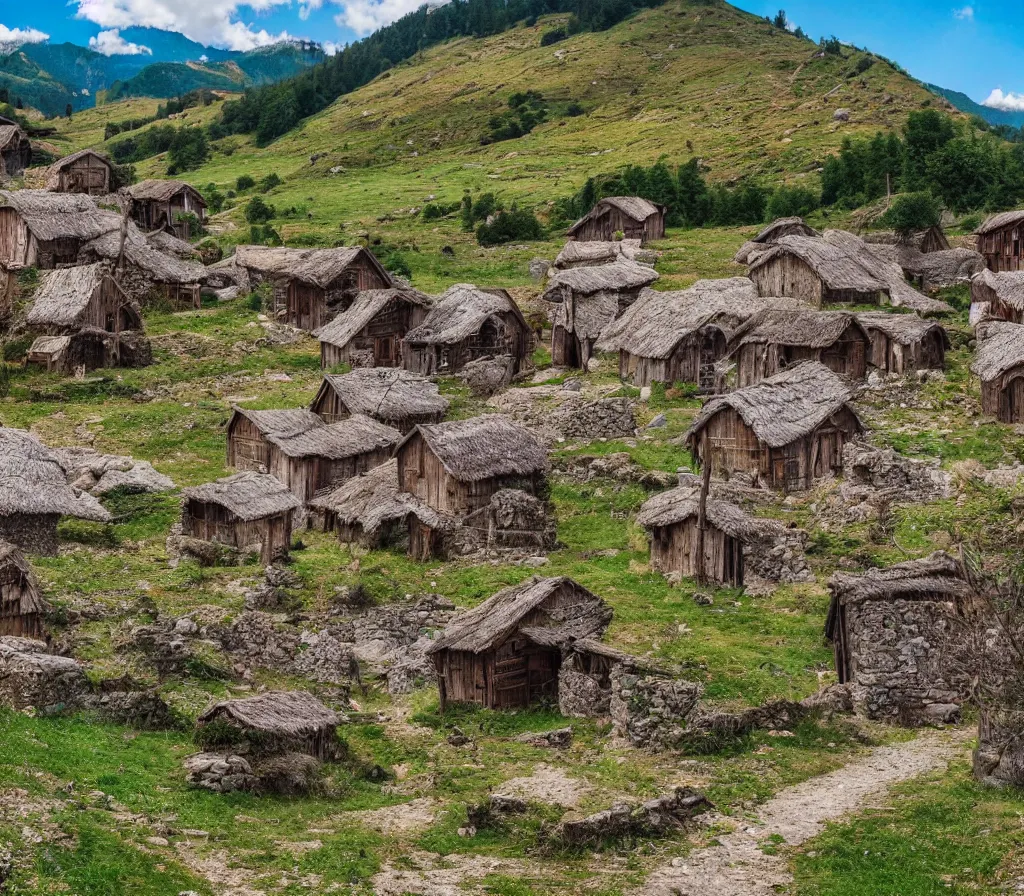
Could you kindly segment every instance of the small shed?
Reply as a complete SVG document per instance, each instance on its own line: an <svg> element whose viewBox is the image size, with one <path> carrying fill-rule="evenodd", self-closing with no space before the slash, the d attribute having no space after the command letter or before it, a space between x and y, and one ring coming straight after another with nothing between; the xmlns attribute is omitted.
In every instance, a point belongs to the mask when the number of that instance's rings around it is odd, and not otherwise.
<svg viewBox="0 0 1024 896"><path fill-rule="evenodd" d="M976 309L990 317L1024 325L1024 271L1007 271L995 273L987 269L971 278L972 313Z"/></svg>
<svg viewBox="0 0 1024 896"><path fill-rule="evenodd" d="M103 196L110 193L113 176L113 164L107 157L91 149L84 149L65 157L52 164L46 172L46 189L52 192L65 193L78 193L93 196Z"/></svg>
<svg viewBox="0 0 1024 896"><path fill-rule="evenodd" d="M533 333L518 306L505 289L482 289L470 284L456 284L444 292L435 302L422 324L407 332L402 348L404 368L425 375L458 373L468 362L485 357L511 356L515 373L522 369L533 348Z"/></svg>
<svg viewBox="0 0 1024 896"><path fill-rule="evenodd" d="M197 189L184 181L147 179L129 187L128 191L132 198L132 218L139 227L146 231L166 231L185 241L192 237L192 217L201 225L205 222L207 203Z"/></svg>
<svg viewBox="0 0 1024 896"><path fill-rule="evenodd" d="M840 683L850 684L855 700L873 718L896 717L906 721L941 720L952 706L959 703L963 693L950 669L949 656L944 649L952 633L952 622L971 595L958 561L939 551L926 558L900 563L886 569L872 569L861 575L835 573L828 584L831 595L825 633L834 648L836 669Z"/></svg>
<svg viewBox="0 0 1024 896"><path fill-rule="evenodd" d="M39 585L25 557L17 547L5 541L0 541L0 637L11 636L43 640L45 636L45 619L47 608Z"/></svg>
<svg viewBox="0 0 1024 896"><path fill-rule="evenodd" d="M147 350L141 353L140 363L134 363L135 357L132 353L122 350L126 347L119 338L103 330L95 328L82 328L69 335L59 336L40 336L33 341L26 354L26 364L66 377L75 375L79 371L88 371L103 368L121 366L144 366L150 362L151 356L146 340Z"/></svg>
<svg viewBox="0 0 1024 896"><path fill-rule="evenodd" d="M780 239L766 251L756 256L750 266L749 275L761 296L786 296L802 300L818 307L827 304L880 304L888 297L889 287L885 281L871 274L850 254L822 239L803 236L787 236Z"/></svg>
<svg viewBox="0 0 1024 896"><path fill-rule="evenodd" d="M18 124L7 119L0 118L0 172L10 178L17 178L23 175L25 168L30 166L32 155L30 138Z"/></svg>
<svg viewBox="0 0 1024 896"><path fill-rule="evenodd" d="M640 261L656 258L656 253L642 250L639 238L607 241L595 240L591 241L569 240L556 257L553 267L558 270L566 270L579 267L596 266L613 263L621 259Z"/></svg>
<svg viewBox="0 0 1024 896"><path fill-rule="evenodd" d="M396 430L364 415L355 415L343 421L311 428L291 436L269 435L269 472L285 485L305 504L319 491L364 472L389 460L402 435Z"/></svg>
<svg viewBox="0 0 1024 896"><path fill-rule="evenodd" d="M45 270L79 263L78 255L82 245L102 234L120 229L121 215L99 209L90 196L57 194L41 190L0 191L0 264L13 269L35 267Z"/></svg>
<svg viewBox="0 0 1024 896"><path fill-rule="evenodd" d="M321 346L321 368L326 369L344 363L354 367L389 368L402 366L402 343L408 331L418 326L425 320L431 301L430 297L410 288L369 289L359 293L350 307L315 332Z"/></svg>
<svg viewBox="0 0 1024 896"><path fill-rule="evenodd" d="M910 248L920 253L925 254L950 250L951 246L942 225L934 225L932 227L907 234L902 234L895 231L876 231L866 234L864 238L866 242Z"/></svg>
<svg viewBox="0 0 1024 896"><path fill-rule="evenodd" d="M313 332L323 326L336 314L349 308L361 291L386 289L392 286L390 275L370 251L362 247L341 247L329 249L295 249L280 247L239 246L235 253L235 267L246 270L251 287L263 282L273 283L273 311L277 318L298 328Z"/></svg>
<svg viewBox="0 0 1024 896"><path fill-rule="evenodd" d="M706 503L705 528L702 550L699 528L699 495L690 487L679 487L653 496L643 504L635 521L651 534L651 566L664 574L698 578L701 569L706 580L730 587L741 587L744 583L744 546L784 531L780 523L769 520L757 519L733 504L709 498Z"/></svg>
<svg viewBox="0 0 1024 896"><path fill-rule="evenodd" d="M70 516L97 522L110 522L111 516L96 498L69 485L65 471L53 454L28 432L10 428L0 428L0 539L32 554L55 556L58 548L57 526L61 516Z"/></svg>
<svg viewBox="0 0 1024 896"><path fill-rule="evenodd" d="M811 237L821 236L815 229L806 224L801 217L794 216L776 219L760 231L755 237L743 244L734 258L734 263L746 265L751 263L756 255L764 251L776 242L784 237L793 235Z"/></svg>
<svg viewBox="0 0 1024 896"><path fill-rule="evenodd" d="M976 328L977 344L977 354L971 369L981 380L982 411L1004 423L1024 423L1024 325L1001 321L984 321Z"/></svg>
<svg viewBox="0 0 1024 896"><path fill-rule="evenodd" d="M250 697L219 702L206 709L197 720L197 726L223 732L223 745L232 751L253 755L272 755L290 752L306 754L325 761L339 759L345 750L337 735L337 727L345 722L344 718L307 692L293 691L288 692L271 692ZM215 747L220 742L207 738L208 746Z"/></svg>
<svg viewBox="0 0 1024 896"><path fill-rule="evenodd" d="M545 578L534 577L498 592L475 608L457 616L427 650L437 670L442 711L451 702L473 703L492 709L521 708L545 699L557 704L562 649L575 641L600 638L611 620L612 610L601 599L569 577Z"/></svg>
<svg viewBox="0 0 1024 896"><path fill-rule="evenodd" d="M52 335L73 333L84 328L90 328L116 334L128 330L142 330L142 320L137 308L104 263L95 263L49 271L42 275L40 284L33 298L27 321L30 328Z"/></svg>
<svg viewBox="0 0 1024 896"><path fill-rule="evenodd" d="M227 465L241 471L268 472L270 467L270 436L290 438L325 424L319 416L304 408L261 410L254 410L233 406L232 413L227 425Z"/></svg>
<svg viewBox="0 0 1024 896"><path fill-rule="evenodd" d="M863 431L863 426L851 403L852 393L848 382L817 361L804 361L758 383L712 399L706 403L685 435L685 441L694 457L702 464L710 461L714 473L728 475L741 472L774 488L790 491L810 488L815 479L841 472L843 446Z"/></svg>
<svg viewBox="0 0 1024 896"><path fill-rule="evenodd" d="M558 366L586 368L596 343L605 327L634 302L642 289L657 281L658 275L651 267L626 259L620 259L611 264L579 267L556 272L543 295L544 300L556 305L553 318L552 363Z"/></svg>
<svg viewBox="0 0 1024 896"><path fill-rule="evenodd" d="M832 371L855 381L865 378L871 342L866 332L853 314L840 311L791 310L768 308L753 316L735 332L730 341L730 349L736 361L738 386L742 388L756 383L802 361L811 360L819 362Z"/></svg>
<svg viewBox="0 0 1024 896"><path fill-rule="evenodd" d="M441 422L450 406L448 400L441 396L437 385L421 375L407 371L388 368L360 368L341 375L327 374L311 404L311 411L328 423L336 423L357 414L365 415L406 433L418 424Z"/></svg>
<svg viewBox="0 0 1024 896"><path fill-rule="evenodd" d="M866 312L855 316L871 341L868 364L883 372L900 374L918 370L943 370L946 351L951 343L946 330L936 321L923 319L916 314L892 314L881 312Z"/></svg>
<svg viewBox="0 0 1024 896"><path fill-rule="evenodd" d="M288 555L291 539L293 513L302 503L287 487L273 476L248 471L196 487L185 489L181 522L182 535L196 539L224 545L242 552L259 552L261 564L268 565Z"/></svg>
<svg viewBox="0 0 1024 896"><path fill-rule="evenodd" d="M403 499L399 489L397 460L393 459L316 496L309 502L309 506L316 516L323 531L336 531L341 543L358 544L368 548L377 548L404 541L408 534L407 520L411 511L409 503Z"/></svg>
<svg viewBox="0 0 1024 896"><path fill-rule="evenodd" d="M977 248L984 258L987 268L993 272L1016 271L1024 269L1022 262L1022 244L1024 244L1024 209L993 214L983 222L975 232L977 239Z"/></svg>
<svg viewBox="0 0 1024 896"><path fill-rule="evenodd" d="M643 244L664 238L667 207L642 198L634 197L607 197L598 201L589 213L571 226L567 232L568 236L581 241L612 241L620 236L626 239L637 239Z"/></svg>

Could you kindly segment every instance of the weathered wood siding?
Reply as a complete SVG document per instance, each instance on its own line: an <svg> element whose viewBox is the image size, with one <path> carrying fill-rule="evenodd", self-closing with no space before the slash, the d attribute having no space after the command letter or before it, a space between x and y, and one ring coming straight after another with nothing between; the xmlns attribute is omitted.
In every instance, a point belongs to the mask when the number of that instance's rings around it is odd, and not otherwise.
<svg viewBox="0 0 1024 896"><path fill-rule="evenodd" d="M751 270L750 276L761 296L782 296L795 298L819 307L825 304L880 304L883 299L883 293L879 291L835 290L828 287L811 267L793 253L783 253Z"/></svg>
<svg viewBox="0 0 1024 896"><path fill-rule="evenodd" d="M311 331L318 329L337 313L346 310L360 291L387 288L390 284L367 258L360 257L337 278L325 288L292 278L282 277L275 280L274 294L276 307L284 312L285 321L295 327Z"/></svg>
<svg viewBox="0 0 1024 896"><path fill-rule="evenodd" d="M179 220L178 215L194 214L202 224L206 218L206 208L198 194L188 190L182 189L167 201L151 200L134 200L132 207L132 217L139 227L146 231L166 230L181 239L188 241L192 236L191 220Z"/></svg>
<svg viewBox="0 0 1024 896"><path fill-rule="evenodd" d="M1024 239L1024 222L1017 222L986 234L979 235L977 250L984 258L987 267L994 272L1022 270L1022 239Z"/></svg>
<svg viewBox="0 0 1024 896"><path fill-rule="evenodd" d="M329 387L319 392L311 405L311 411L329 424L335 423L348 419L352 414L334 389ZM397 420L390 419L382 422L397 429L403 434L407 433L417 425L440 422L444 416L444 410L429 414L412 414Z"/></svg>
<svg viewBox="0 0 1024 896"><path fill-rule="evenodd" d="M0 263L8 267L27 267L37 264L38 245L23 218L12 207L2 207L0 211Z"/></svg>
<svg viewBox="0 0 1024 896"><path fill-rule="evenodd" d="M891 339L880 329L867 328L871 340L870 353L868 360L870 365L882 371L899 374L917 370L932 369L942 370L945 365L945 345L940 333L931 331L920 341L906 346Z"/></svg>
<svg viewBox="0 0 1024 896"><path fill-rule="evenodd" d="M1010 370L1001 377L981 383L982 412L1004 423L1024 423L1024 364Z"/></svg>
<svg viewBox="0 0 1024 896"><path fill-rule="evenodd" d="M0 636L10 636L40 639L45 637L44 619L38 612L22 612L22 598L30 598L30 603L34 604L37 593L29 579L14 564L7 564L0 572Z"/></svg>
<svg viewBox="0 0 1024 896"><path fill-rule="evenodd" d="M246 417L237 413L229 423L227 434L227 466L232 467L239 471L265 472L269 470L269 457L270 445L256 425Z"/></svg>
<svg viewBox="0 0 1024 896"><path fill-rule="evenodd" d="M64 193L82 193L94 196L101 196L109 193L112 173L110 164L90 153L65 166L60 170L57 191Z"/></svg>
<svg viewBox="0 0 1024 896"><path fill-rule="evenodd" d="M405 339L402 350L402 365L405 369L428 376L437 374L458 372L470 361L480 358L510 354L516 361L514 372L519 372L532 349L532 333L515 314L509 312L502 315L492 315L477 333L462 341L440 345L411 343Z"/></svg>
<svg viewBox="0 0 1024 896"><path fill-rule="evenodd" d="M226 545L242 551L259 546L261 563L269 564L287 555L291 539L291 513L284 513L249 521L241 520L219 505L190 500L186 500L182 516L182 534L198 539Z"/></svg>
<svg viewBox="0 0 1024 896"><path fill-rule="evenodd" d="M286 456L275 445L269 444L269 471L304 503L308 503L319 490L338 484L390 460L391 452L390 448L383 448L340 459L331 459L324 457L310 457L294 458Z"/></svg>
<svg viewBox="0 0 1024 896"><path fill-rule="evenodd" d="M707 580L731 587L743 586L743 544L709 523L705 532L703 558L701 563L698 558L698 529L696 516L672 525L656 528L651 531L651 567L665 574L677 573L685 577L696 577L702 565Z"/></svg>
<svg viewBox="0 0 1024 896"><path fill-rule="evenodd" d="M327 369L343 363L353 366L402 367L404 337L407 332L422 323L427 312L422 306L399 299L392 299L346 346L341 347L321 341L321 368Z"/></svg>
<svg viewBox="0 0 1024 896"><path fill-rule="evenodd" d="M631 381L637 387L649 386L656 382L670 384L678 382L698 385L701 394L710 394L724 390L724 383L721 377L717 376L716 365L727 356L727 340L723 331L718 327L710 325L686 336L679 343L668 358L649 358L620 351L619 362L620 377Z"/></svg>
<svg viewBox="0 0 1024 896"><path fill-rule="evenodd" d="M780 344L750 343L741 346L737 352L737 379L739 388L748 387L804 360L816 360L836 373L856 381L865 378L867 370L867 358L870 347L868 341L852 324L838 341L822 349Z"/></svg>
<svg viewBox="0 0 1024 896"><path fill-rule="evenodd" d="M616 207L608 206L601 214L584 222L572 235L577 241L611 241L616 239L617 233L622 232L624 239L639 239L642 244L663 238L665 234L665 218L661 212L654 213L644 221L639 221L627 215Z"/></svg>

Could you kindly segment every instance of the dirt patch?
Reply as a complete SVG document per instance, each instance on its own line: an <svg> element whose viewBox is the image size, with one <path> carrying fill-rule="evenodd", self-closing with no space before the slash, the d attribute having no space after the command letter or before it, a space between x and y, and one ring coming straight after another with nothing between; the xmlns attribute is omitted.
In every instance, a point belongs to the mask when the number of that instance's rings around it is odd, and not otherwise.
<svg viewBox="0 0 1024 896"><path fill-rule="evenodd" d="M525 869L524 863L508 860L502 860L479 856L465 856L453 855L443 858L423 853L413 853L406 857L409 867L400 869L387 865L371 879L374 896L464 896L488 892L477 883L489 875L521 876Z"/></svg>
<svg viewBox="0 0 1024 896"><path fill-rule="evenodd" d="M437 802L429 798L421 798L405 803L373 810L347 812L334 818L334 820L356 822L380 833L388 835L411 833L428 828L435 821Z"/></svg>
<svg viewBox="0 0 1024 896"><path fill-rule="evenodd" d="M249 886L254 876L252 870L234 865L232 856L225 850L213 851L204 855L198 855L186 842L179 842L174 844L178 859L187 868L213 885L218 896L266 896L266 891Z"/></svg>
<svg viewBox="0 0 1024 896"><path fill-rule="evenodd" d="M517 796L530 801L553 804L569 810L578 806L582 797L591 790L591 786L584 781L568 776L562 769L544 764L539 764L531 776L511 779L498 786L494 791L504 795Z"/></svg>

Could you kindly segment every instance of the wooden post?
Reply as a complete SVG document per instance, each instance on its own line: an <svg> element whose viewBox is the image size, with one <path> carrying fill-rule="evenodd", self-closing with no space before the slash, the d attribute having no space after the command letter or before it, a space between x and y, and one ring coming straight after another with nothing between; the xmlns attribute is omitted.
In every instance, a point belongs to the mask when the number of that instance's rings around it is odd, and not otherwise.
<svg viewBox="0 0 1024 896"><path fill-rule="evenodd" d="M706 515L707 498L710 486L711 460L709 453L708 435L706 426L702 434L702 475L698 506L698 525L696 549L696 578L699 584L706 584L708 580L704 563L705 540L707 524Z"/></svg>

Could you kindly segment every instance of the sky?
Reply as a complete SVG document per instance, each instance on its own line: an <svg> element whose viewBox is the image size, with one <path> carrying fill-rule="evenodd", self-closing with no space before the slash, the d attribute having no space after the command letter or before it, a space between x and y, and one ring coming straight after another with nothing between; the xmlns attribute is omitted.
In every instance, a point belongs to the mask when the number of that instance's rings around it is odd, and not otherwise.
<svg viewBox="0 0 1024 896"><path fill-rule="evenodd" d="M964 92L977 101L1000 108L1024 110L1024 74L1017 62L1024 49L1024 4L1019 0L946 1L942 0L857 0L841 3L818 0L733 0L738 6L759 15L773 16L783 6L791 23L800 26L813 38L835 35L845 42L866 48L894 60L919 79ZM30 3L0 0L0 44L48 40L53 42L72 41L108 54L147 53L145 45L125 40L120 31L131 26L146 26L178 31L201 43L242 51L288 37L309 38L321 42L329 53L416 8L423 0L225 0L36 0Z"/></svg>

